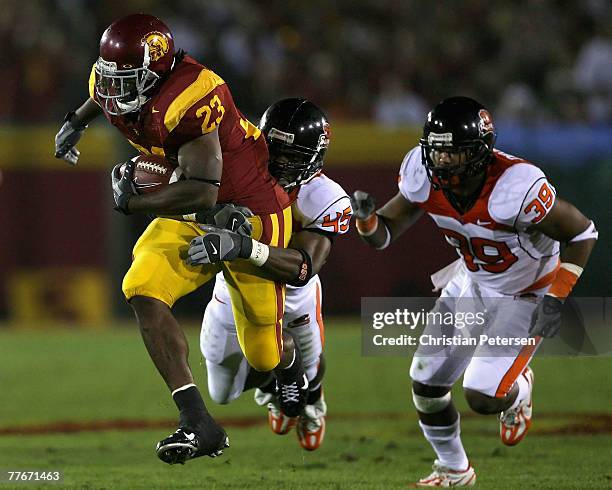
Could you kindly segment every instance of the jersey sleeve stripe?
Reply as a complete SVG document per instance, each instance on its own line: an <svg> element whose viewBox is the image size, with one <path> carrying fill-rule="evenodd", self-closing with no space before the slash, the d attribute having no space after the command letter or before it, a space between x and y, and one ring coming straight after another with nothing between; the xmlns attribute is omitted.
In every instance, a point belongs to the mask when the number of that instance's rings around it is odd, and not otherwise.
<svg viewBox="0 0 612 490"><path fill-rule="evenodd" d="M225 83L217 74L207 69L203 69L195 80L176 97L169 106L164 116L164 124L169 133L176 128L187 111L216 88Z"/></svg>

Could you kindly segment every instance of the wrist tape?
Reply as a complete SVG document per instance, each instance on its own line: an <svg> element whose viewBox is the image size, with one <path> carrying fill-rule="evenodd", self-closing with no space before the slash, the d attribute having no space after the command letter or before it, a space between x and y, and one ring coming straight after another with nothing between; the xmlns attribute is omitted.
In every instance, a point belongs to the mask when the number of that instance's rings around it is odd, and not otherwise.
<svg viewBox="0 0 612 490"><path fill-rule="evenodd" d="M378 216L375 212L368 217L364 219L356 219L356 226L359 234L363 236L369 236L376 232L378 225Z"/></svg>
<svg viewBox="0 0 612 490"><path fill-rule="evenodd" d="M269 249L268 245L252 239L252 250L248 260L255 265L259 267L263 266L267 260L269 256Z"/></svg>
<svg viewBox="0 0 612 490"><path fill-rule="evenodd" d="M563 262L560 266L559 270L547 294L562 300L568 297L570 293L583 271L583 268L575 264Z"/></svg>

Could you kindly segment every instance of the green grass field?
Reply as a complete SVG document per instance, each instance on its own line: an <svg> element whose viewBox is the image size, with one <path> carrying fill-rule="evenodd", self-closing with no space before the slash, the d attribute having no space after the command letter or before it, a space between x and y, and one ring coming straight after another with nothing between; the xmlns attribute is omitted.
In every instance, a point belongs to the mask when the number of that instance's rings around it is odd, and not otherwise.
<svg viewBox="0 0 612 490"><path fill-rule="evenodd" d="M229 406L208 405L211 412L225 424L232 445L220 459L200 458L181 466L166 466L154 456L154 444L173 430L176 408L149 359L135 327L109 330L27 331L0 329L0 385L3 391L0 412L0 470L37 469L62 470L65 477L61 488L343 488L403 488L428 472L434 455L420 434L412 405L408 375L409 358L363 358L360 352L360 331L354 323L328 321L326 330L328 367L325 392L329 408L328 429L324 447L310 454L299 447L294 432L282 437L269 432L263 411L253 403L251 392ZM612 358L547 358L535 360L534 424L530 436L516 448L507 448L499 442L497 418L474 416L466 407L459 390L454 396L463 414L463 439L482 488L612 488L612 388L608 378L612 365ZM192 349L191 363L201 387L205 388L205 376L198 350L197 329L188 331ZM57 427L83 422L87 430L70 433L43 433ZM117 421L137 425L148 428L116 430ZM32 430L33 434L21 435L11 432ZM93 423L109 422L107 429Z"/></svg>

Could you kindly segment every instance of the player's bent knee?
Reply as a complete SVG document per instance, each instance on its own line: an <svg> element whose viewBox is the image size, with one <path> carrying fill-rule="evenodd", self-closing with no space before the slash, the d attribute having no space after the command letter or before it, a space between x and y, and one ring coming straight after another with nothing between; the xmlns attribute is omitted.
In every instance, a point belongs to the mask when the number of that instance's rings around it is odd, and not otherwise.
<svg viewBox="0 0 612 490"><path fill-rule="evenodd" d="M254 369L261 372L270 371L277 367L281 359L282 343L280 339L280 334L277 338L277 331L275 326L267 327L250 327L241 329L238 333L240 338L242 332L241 346L245 357L249 365Z"/></svg>
<svg viewBox="0 0 612 490"><path fill-rule="evenodd" d="M217 390L209 386L209 394L211 398L215 403L223 405L228 404L233 400L228 390Z"/></svg>
<svg viewBox="0 0 612 490"><path fill-rule="evenodd" d="M413 385L412 394L415 407L419 412L429 414L438 413L446 409L451 402L451 396L450 389L446 387L432 386L425 385L419 382L413 381Z"/></svg>
<svg viewBox="0 0 612 490"><path fill-rule="evenodd" d="M280 361L280 359L278 356L273 359L267 358L263 358L256 356L250 357L246 355L249 365L255 370L260 372L264 372L271 371L276 368Z"/></svg>
<svg viewBox="0 0 612 490"><path fill-rule="evenodd" d="M499 399L494 398L475 390L467 388L464 388L464 392L467 403L474 412L485 415L499 413Z"/></svg>

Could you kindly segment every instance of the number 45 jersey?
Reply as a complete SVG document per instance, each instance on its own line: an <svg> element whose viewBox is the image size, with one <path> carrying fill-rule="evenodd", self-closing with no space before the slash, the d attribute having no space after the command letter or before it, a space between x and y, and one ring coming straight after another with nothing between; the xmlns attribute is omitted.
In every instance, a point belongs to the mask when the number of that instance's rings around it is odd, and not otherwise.
<svg viewBox="0 0 612 490"><path fill-rule="evenodd" d="M559 243L530 227L545 218L555 204L556 192L541 170L523 159L495 150L487 171L486 180L475 204L465 214L460 214L451 204L443 191L434 189L421 162L421 147L415 147L405 157L400 170L398 189L406 199L425 210L432 218L461 258L466 272L473 282L502 294L513 295L545 289L553 281L558 267Z"/></svg>

